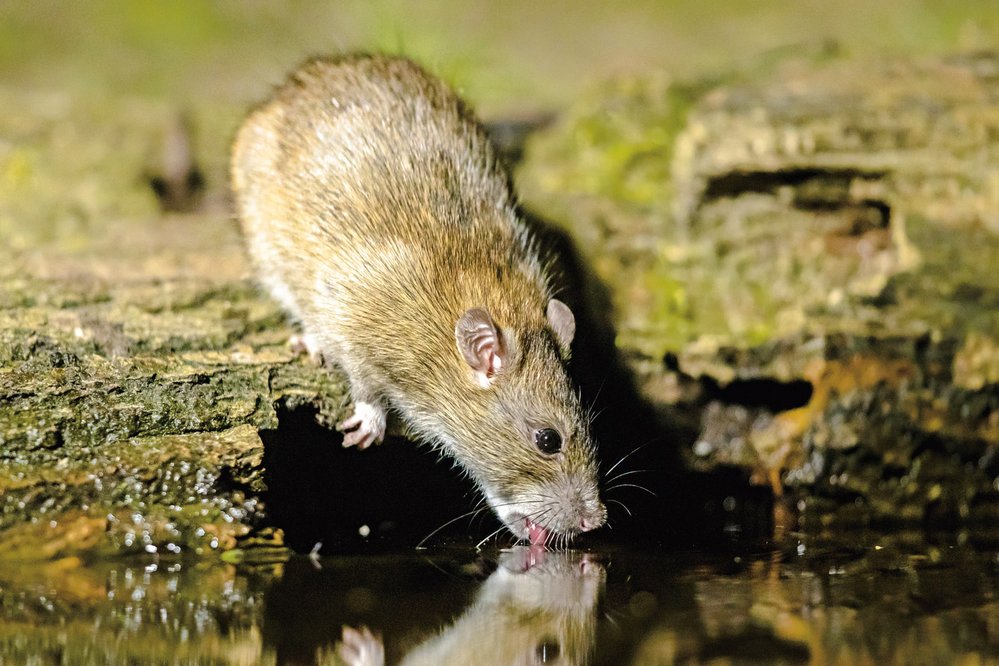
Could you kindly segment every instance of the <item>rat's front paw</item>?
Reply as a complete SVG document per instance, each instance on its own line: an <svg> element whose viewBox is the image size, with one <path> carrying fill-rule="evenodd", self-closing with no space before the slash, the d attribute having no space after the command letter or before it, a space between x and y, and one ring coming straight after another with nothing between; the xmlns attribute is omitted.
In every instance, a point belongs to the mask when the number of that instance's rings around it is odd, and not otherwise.
<svg viewBox="0 0 999 666"><path fill-rule="evenodd" d="M365 402L356 402L353 416L339 424L338 428L345 432L342 445L346 447L353 446L363 449L373 444L381 443L385 435L386 423L386 412L379 405Z"/></svg>
<svg viewBox="0 0 999 666"><path fill-rule="evenodd" d="M352 666L381 666L385 663L384 646L380 638L376 636L366 627L362 626L357 629L344 625L341 643L337 645L337 654L343 662Z"/></svg>

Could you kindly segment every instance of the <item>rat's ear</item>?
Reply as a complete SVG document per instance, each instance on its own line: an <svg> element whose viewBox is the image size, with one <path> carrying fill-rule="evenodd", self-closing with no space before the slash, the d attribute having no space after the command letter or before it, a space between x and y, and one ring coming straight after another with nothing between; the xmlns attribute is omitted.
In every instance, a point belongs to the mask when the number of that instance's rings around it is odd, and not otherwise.
<svg viewBox="0 0 999 666"><path fill-rule="evenodd" d="M546 313L548 321L562 349L563 357L568 357L570 347L575 335L576 326L574 315L566 304L559 300L552 298L547 305Z"/></svg>
<svg viewBox="0 0 999 666"><path fill-rule="evenodd" d="M462 356L474 372L478 383L485 388L489 386L491 382L504 366L507 359L507 354L502 335L486 309L477 307L467 310L458 320L455 327L455 335L457 347Z"/></svg>

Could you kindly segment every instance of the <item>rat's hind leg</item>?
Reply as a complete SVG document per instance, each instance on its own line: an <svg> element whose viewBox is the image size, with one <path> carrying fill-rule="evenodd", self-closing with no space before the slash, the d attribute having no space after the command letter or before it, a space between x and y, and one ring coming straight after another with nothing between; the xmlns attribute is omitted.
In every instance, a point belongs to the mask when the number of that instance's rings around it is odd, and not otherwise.
<svg viewBox="0 0 999 666"><path fill-rule="evenodd" d="M324 354L320 345L315 335L303 331L302 333L292 334L288 340L288 344L292 351L297 354L306 354L313 365L322 365L324 360Z"/></svg>
<svg viewBox="0 0 999 666"><path fill-rule="evenodd" d="M297 354L307 354L310 362L315 365L322 365L325 354L317 336L308 330L304 323L298 303L292 291L278 274L273 273L260 276L260 281L274 300L278 301L291 321L301 327L302 332L292 334L289 338L287 343L293 352Z"/></svg>

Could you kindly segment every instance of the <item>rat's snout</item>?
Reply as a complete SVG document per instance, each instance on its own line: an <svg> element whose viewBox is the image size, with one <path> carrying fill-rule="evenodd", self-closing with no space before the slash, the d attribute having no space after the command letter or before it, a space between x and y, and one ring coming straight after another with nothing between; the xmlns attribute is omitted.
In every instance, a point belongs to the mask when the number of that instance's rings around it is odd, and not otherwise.
<svg viewBox="0 0 999 666"><path fill-rule="evenodd" d="M603 526L606 522L606 509L603 503L598 500L594 500L585 503L580 511L579 530L583 532L591 531Z"/></svg>
<svg viewBox="0 0 999 666"><path fill-rule="evenodd" d="M570 534L577 534L598 529L606 523L607 510L594 491L587 489L559 497L556 495L555 508L554 512L559 518L552 520L552 526L559 532Z"/></svg>
<svg viewBox="0 0 999 666"><path fill-rule="evenodd" d="M539 492L532 493L525 498L507 500L489 496L490 503L500 518L515 535L523 539L529 540L531 544L546 543L552 534L560 534L568 537L600 528L606 523L606 507L597 497L581 495L567 496L554 493ZM537 500L539 496L547 498L542 501Z"/></svg>

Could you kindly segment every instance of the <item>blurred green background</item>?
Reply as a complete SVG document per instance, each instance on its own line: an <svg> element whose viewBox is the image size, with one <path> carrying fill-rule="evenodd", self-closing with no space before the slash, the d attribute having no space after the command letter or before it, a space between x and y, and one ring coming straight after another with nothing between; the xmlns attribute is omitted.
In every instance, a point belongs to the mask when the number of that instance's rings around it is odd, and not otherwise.
<svg viewBox="0 0 999 666"><path fill-rule="evenodd" d="M361 49L408 53L451 81L487 116L517 109L551 108L563 105L592 82L617 74L660 69L679 79L730 71L786 50L832 43L847 55L917 54L994 47L999 41L999 2L988 0L767 0L590 2L517 0L502 2L371 0L264 2L260 0L91 1L6 0L0 4L0 83L72 91L166 96L186 105L208 98L216 102L244 103L258 99L303 57L312 54Z"/></svg>

